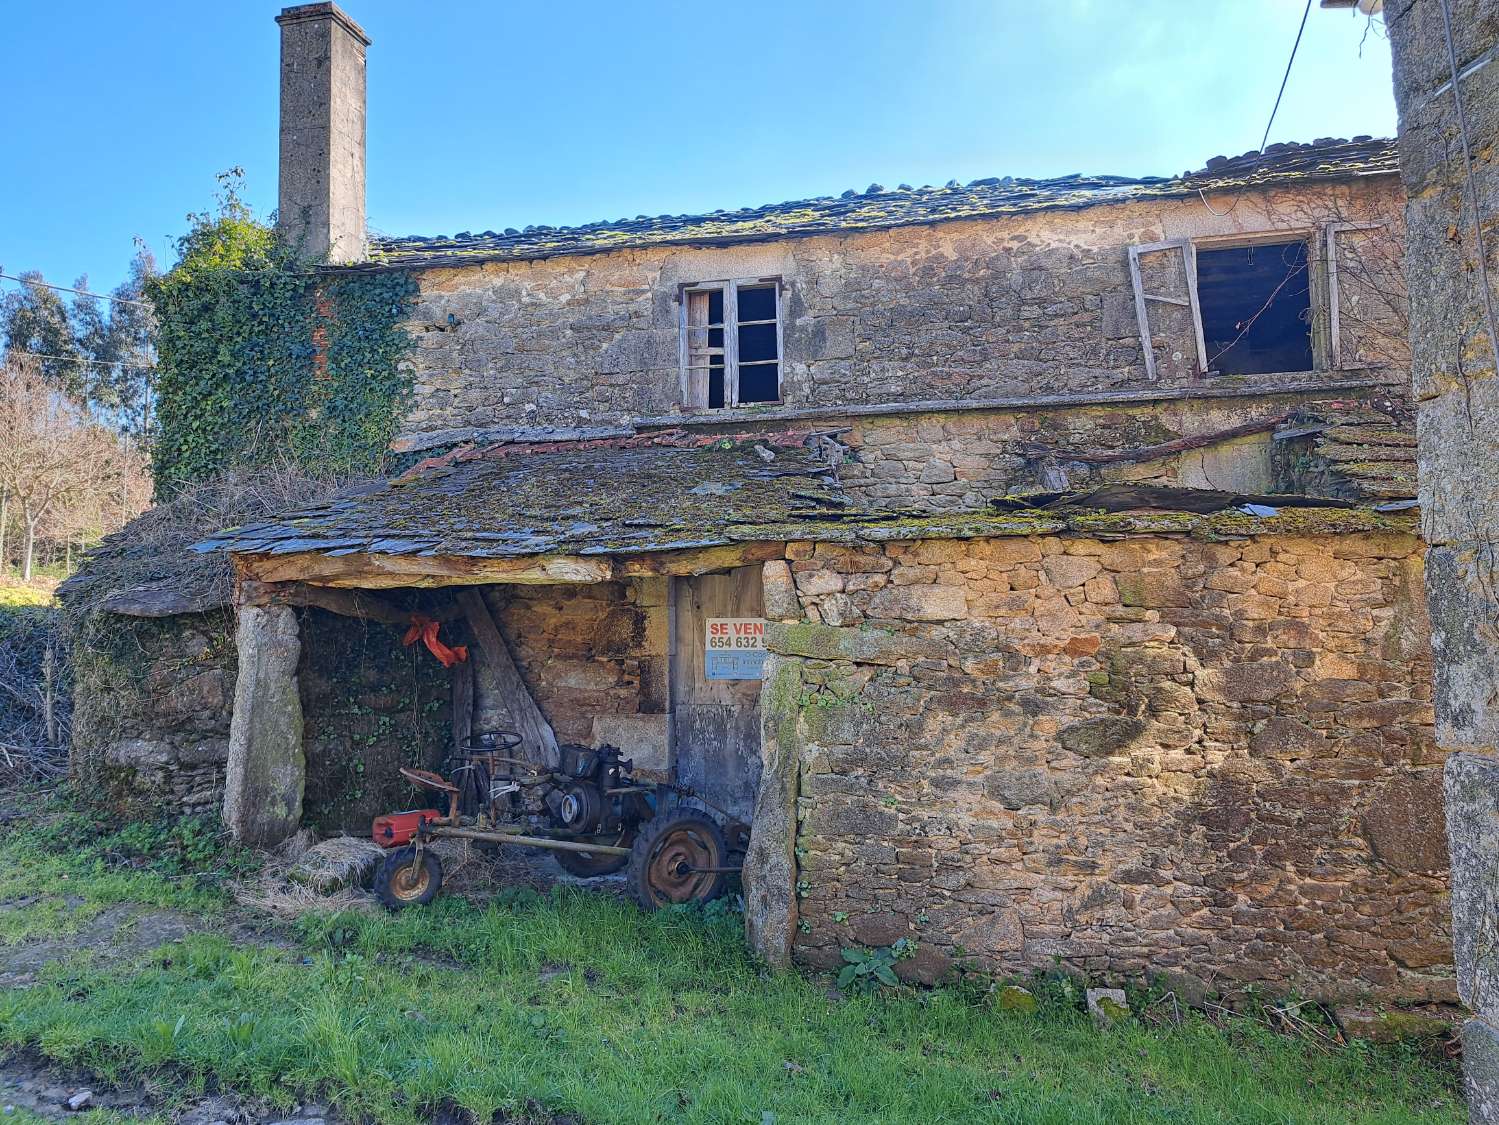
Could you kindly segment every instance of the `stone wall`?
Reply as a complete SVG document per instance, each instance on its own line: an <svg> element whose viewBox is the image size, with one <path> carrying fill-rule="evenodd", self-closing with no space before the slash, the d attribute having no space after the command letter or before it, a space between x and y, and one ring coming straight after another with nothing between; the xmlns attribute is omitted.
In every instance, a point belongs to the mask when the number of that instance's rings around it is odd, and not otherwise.
<svg viewBox="0 0 1499 1125"><path fill-rule="evenodd" d="M1403 322L1391 323L1358 284L1361 273L1398 269L1399 189L1388 175L1348 184L1248 193L1229 216L1216 217L1197 200L1155 201L721 248L668 248L425 270L411 323L416 400L405 427L407 438L469 426L624 423L680 411L678 286L718 278L780 277L784 286L783 398L788 407L837 407L924 401L1199 386L1189 324L1170 304L1152 306L1159 379L1146 381L1128 270L1127 246L1172 237L1213 238L1271 230L1314 232L1333 219L1384 221L1379 233L1347 235L1341 275L1344 367L1389 366L1403 382ZM1330 370L1325 280L1318 250L1313 282L1318 312L1315 329L1322 378L1347 377ZM1152 292L1171 295L1184 284L1179 256L1150 255ZM730 415L749 419L765 412L753 407Z"/></svg>
<svg viewBox="0 0 1499 1125"><path fill-rule="evenodd" d="M605 742L618 746L642 768L666 770L667 722L669 699L666 581L660 578L588 585L498 586L485 588L485 596L511 646L513 656L539 707L553 727L559 741L593 745ZM504 704L487 684L480 653L477 669L476 728L505 725Z"/></svg>
<svg viewBox="0 0 1499 1125"><path fill-rule="evenodd" d="M99 796L121 812L152 818L179 811L214 813L222 801L230 719L237 666L232 614L226 610L161 619L145 619L95 612L78 629L69 652L74 666L74 706L71 755L72 773L85 791Z"/></svg>
<svg viewBox="0 0 1499 1125"><path fill-rule="evenodd" d="M1223 543L1168 536L1004 538L855 547L789 544L790 571L766 564L766 594L773 659L766 699L766 778L756 822L776 815L777 793L796 794L797 925L765 924L763 888L751 879L752 930L793 939L797 960L831 967L844 947L916 940L921 951L901 971L932 980L960 957L1009 973L1048 968L1055 958L1097 977L1173 972L1182 986L1228 990L1250 984L1326 997L1372 993L1386 1000L1453 1000L1439 754L1433 742L1420 541L1409 530L1372 533L1268 535Z"/></svg>
<svg viewBox="0 0 1499 1125"><path fill-rule="evenodd" d="M1489 0L1389 0L1384 9L1392 50L1403 181L1410 198L1407 208L1411 343L1418 415L1419 469L1424 534L1431 546L1427 566L1435 653L1435 697L1438 740L1448 753L1447 815L1453 859L1452 874L1458 985L1463 1000L1475 1014L1464 1030L1464 1064L1473 1121L1499 1122L1499 945L1495 941L1494 885L1499 865L1499 833L1495 832L1495 803L1499 788L1499 642L1492 625L1499 611L1494 582L1493 528L1499 515L1499 430L1499 359L1495 352L1495 220L1499 207L1499 68L1483 64L1499 42L1499 9ZM1461 123L1453 87L1455 68L1465 111ZM1479 263L1487 250L1488 278Z"/></svg>
<svg viewBox="0 0 1499 1125"><path fill-rule="evenodd" d="M1120 404L1070 408L935 412L850 419L843 439L853 452L839 474L849 493L879 506L915 504L929 510L982 509L995 497L1014 492L1091 486L1110 481L1149 481L1161 484L1255 492L1282 491L1272 460L1271 424L1307 396L1268 395L1252 399L1212 399L1130 405ZM1108 462L1078 459L1096 453L1120 453L1225 431L1259 421L1267 422L1263 430L1170 455Z"/></svg>

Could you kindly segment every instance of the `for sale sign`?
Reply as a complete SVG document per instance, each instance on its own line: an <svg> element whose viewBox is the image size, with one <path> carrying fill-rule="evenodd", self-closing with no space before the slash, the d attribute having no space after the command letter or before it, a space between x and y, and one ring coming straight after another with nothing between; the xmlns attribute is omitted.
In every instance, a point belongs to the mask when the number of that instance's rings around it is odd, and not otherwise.
<svg viewBox="0 0 1499 1125"><path fill-rule="evenodd" d="M741 618L719 619L709 618L706 623L705 673L708 680L762 679L765 658L764 639L765 621L757 618Z"/></svg>

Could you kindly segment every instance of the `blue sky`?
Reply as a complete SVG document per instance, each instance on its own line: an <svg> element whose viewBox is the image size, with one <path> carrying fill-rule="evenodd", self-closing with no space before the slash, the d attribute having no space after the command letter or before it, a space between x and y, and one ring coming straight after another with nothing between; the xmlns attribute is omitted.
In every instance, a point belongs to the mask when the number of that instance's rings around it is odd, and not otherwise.
<svg viewBox="0 0 1499 1125"><path fill-rule="evenodd" d="M720 8L698 3L506 3L346 0L345 9L369 31L369 221L377 231L427 234L737 207L869 186L1089 172L1168 174L1258 146L1300 18L1304 0L842 0L763 0ZM51 3L9 0L0 57L8 91L0 188L0 270L38 269L64 285L86 272L97 289L121 281L137 234L168 264L187 213L210 206L217 171L242 165L250 204L268 214L276 199L278 4L249 0ZM1379 31L1347 11L1322 11L1315 3L1271 140L1394 133L1388 49Z"/></svg>

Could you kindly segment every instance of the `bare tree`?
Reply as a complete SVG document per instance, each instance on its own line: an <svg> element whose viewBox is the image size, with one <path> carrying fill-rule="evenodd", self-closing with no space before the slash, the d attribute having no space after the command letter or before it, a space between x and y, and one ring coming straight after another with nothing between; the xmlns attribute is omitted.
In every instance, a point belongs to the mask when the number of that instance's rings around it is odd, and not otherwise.
<svg viewBox="0 0 1499 1125"><path fill-rule="evenodd" d="M29 581L33 575L39 532L50 527L65 546L75 540L98 538L135 515L147 497L140 479L140 456L112 430L90 418L80 404L56 388L35 364L10 356L0 368L0 537L11 506L19 508L23 527L22 578ZM114 497L125 497L116 508Z"/></svg>

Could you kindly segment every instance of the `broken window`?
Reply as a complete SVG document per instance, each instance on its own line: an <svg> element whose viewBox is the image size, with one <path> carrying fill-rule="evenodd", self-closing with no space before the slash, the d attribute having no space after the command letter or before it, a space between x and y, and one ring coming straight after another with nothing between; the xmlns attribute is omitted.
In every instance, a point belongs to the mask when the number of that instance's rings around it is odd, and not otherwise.
<svg viewBox="0 0 1499 1125"><path fill-rule="evenodd" d="M1215 374L1259 374L1313 370L1311 294L1307 241L1297 240L1213 249L1198 248L1195 255L1197 293L1206 358L1202 368Z"/></svg>
<svg viewBox="0 0 1499 1125"><path fill-rule="evenodd" d="M780 358L779 283L774 279L728 281L686 287L682 302L682 373L684 406L713 409L751 403L780 402Z"/></svg>

